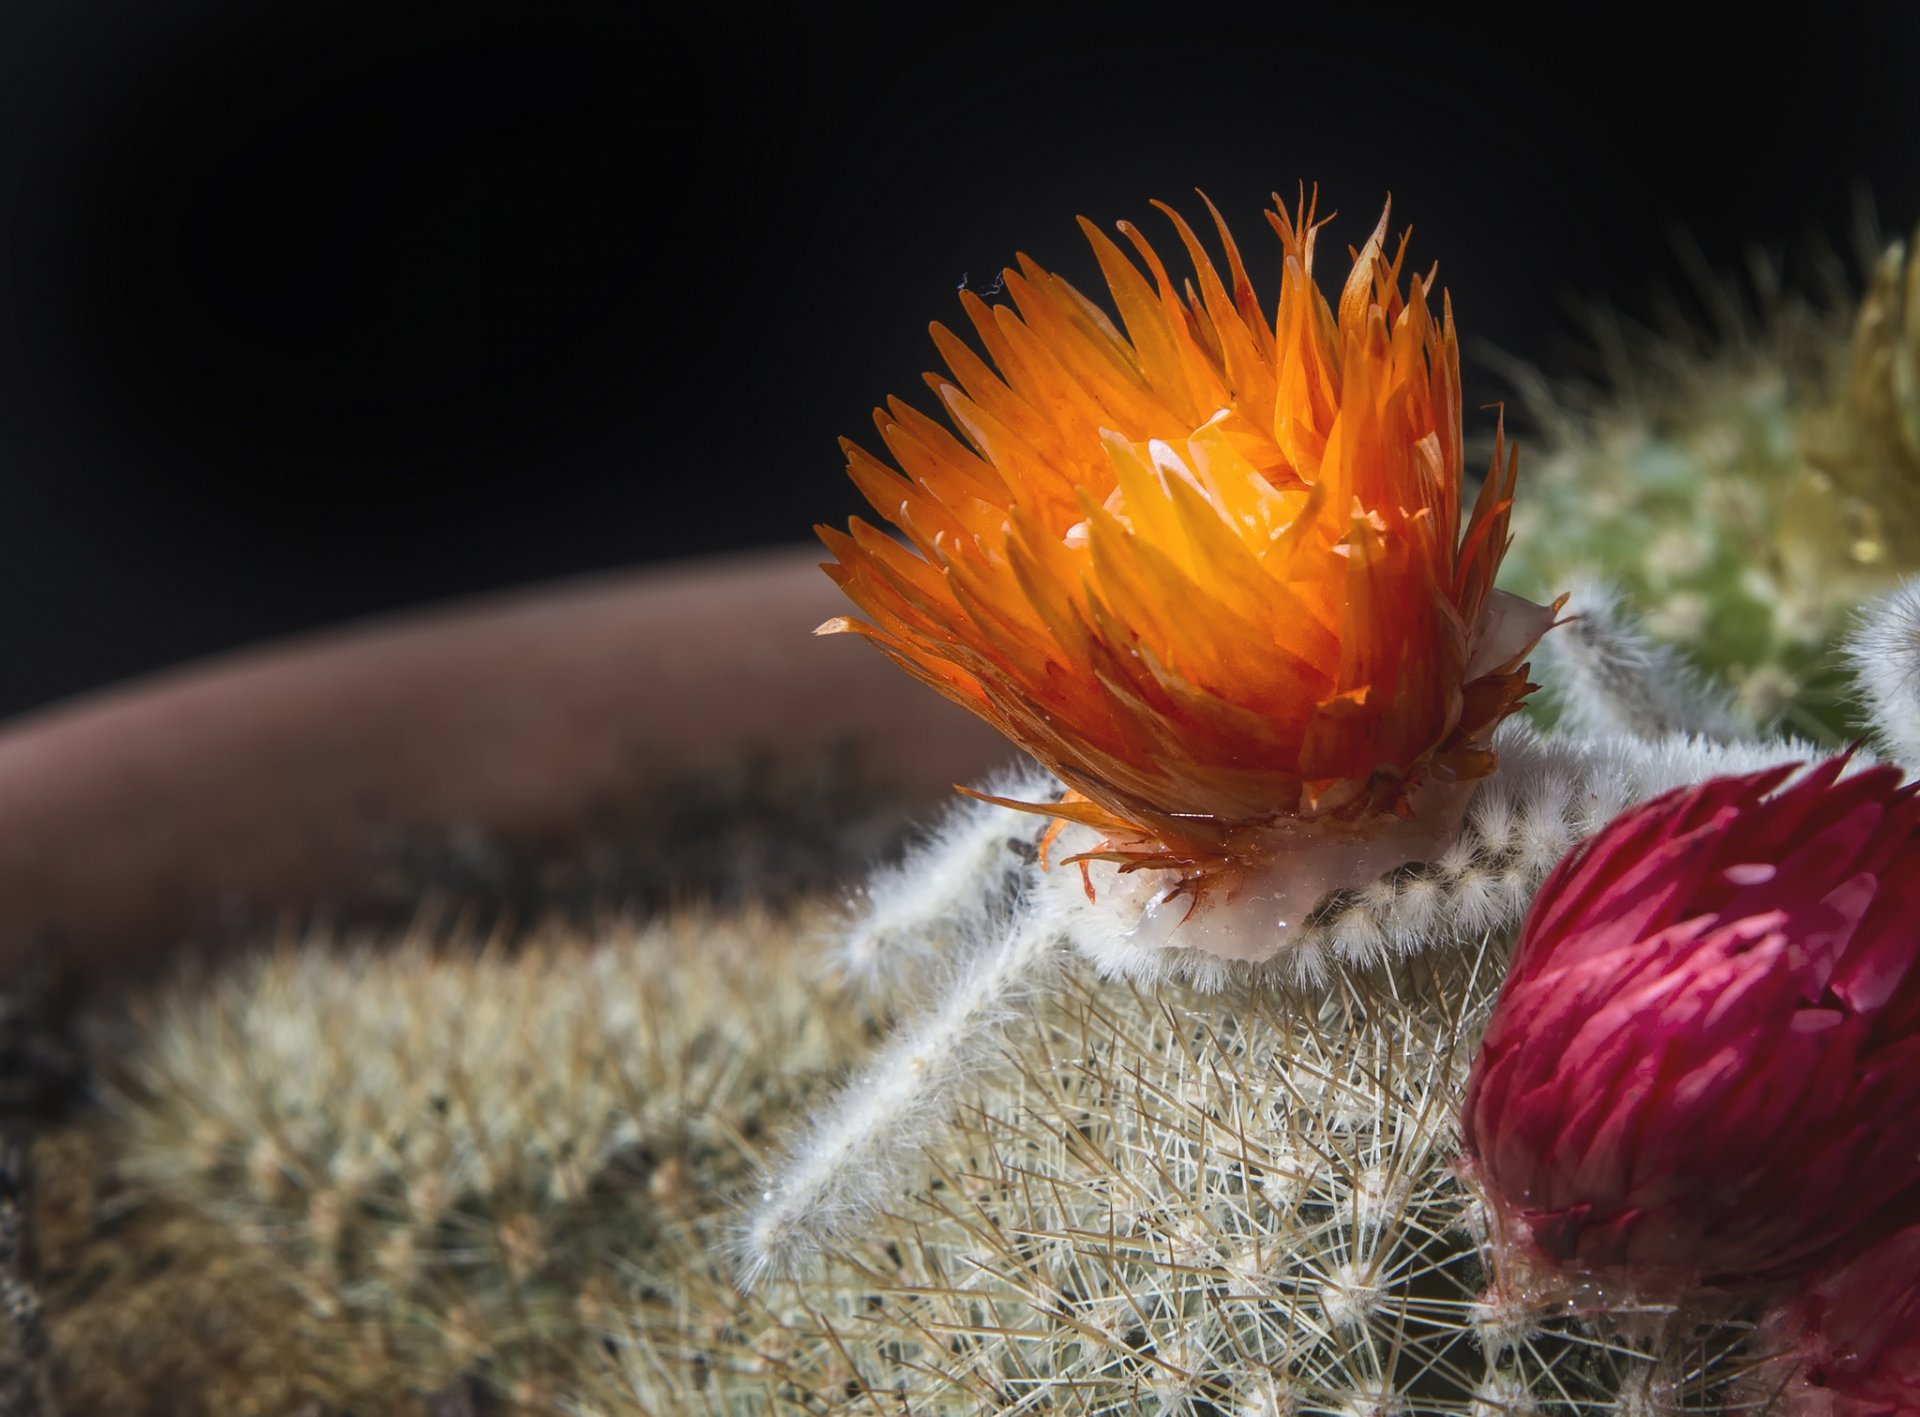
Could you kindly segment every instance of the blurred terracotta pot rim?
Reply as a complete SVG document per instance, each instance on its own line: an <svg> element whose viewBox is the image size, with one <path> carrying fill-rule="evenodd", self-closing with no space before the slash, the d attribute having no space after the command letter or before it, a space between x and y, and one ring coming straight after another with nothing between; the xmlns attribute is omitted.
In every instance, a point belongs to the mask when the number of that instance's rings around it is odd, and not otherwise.
<svg viewBox="0 0 1920 1417"><path fill-rule="evenodd" d="M640 799L661 782L753 752L791 761L851 741L875 777L928 798L1007 755L999 738L849 637L814 638L813 626L846 608L810 549L796 548L583 579L401 614L224 656L43 710L0 729L0 967L13 967L33 939L51 934L85 974L149 962L241 901L255 912L349 903L366 884L372 832L482 828L508 841L583 829L582 812L593 801Z"/></svg>

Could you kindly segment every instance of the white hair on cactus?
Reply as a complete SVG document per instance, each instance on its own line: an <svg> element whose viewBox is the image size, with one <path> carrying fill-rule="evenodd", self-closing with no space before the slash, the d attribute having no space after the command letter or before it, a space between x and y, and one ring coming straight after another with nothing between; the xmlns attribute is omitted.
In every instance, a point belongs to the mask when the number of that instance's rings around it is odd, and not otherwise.
<svg viewBox="0 0 1920 1417"><path fill-rule="evenodd" d="M977 799L961 798L895 863L877 869L849 903L849 919L832 940L832 964L843 979L869 1000L890 1003L911 995L935 973L947 952L983 938L990 915L1007 910L1048 819ZM1035 762L1023 760L983 783L984 794L1019 801L1045 802L1057 799L1063 789L1057 779Z"/></svg>
<svg viewBox="0 0 1920 1417"><path fill-rule="evenodd" d="M1655 740L1679 733L1727 742L1747 735L1747 728L1724 695L1712 686L1674 650L1653 640L1625 606L1619 589L1606 581L1583 577L1572 582L1561 624L1536 648L1535 663L1546 696L1557 707L1564 730L1586 736L1624 735Z"/></svg>
<svg viewBox="0 0 1920 1417"><path fill-rule="evenodd" d="M1920 578L1909 580L1862 609L1842 650L1855 676L1858 692L1875 740L1891 758L1911 771L1920 767Z"/></svg>
<svg viewBox="0 0 1920 1417"><path fill-rule="evenodd" d="M785 1162L770 1174L738 1240L742 1278L750 1285L769 1275L793 1273L827 1246L853 1237L887 1201L919 1177L925 1149L947 1119L956 1090L995 1058L1003 1029L1044 978L1055 938L1040 917L1021 902L990 926L990 934L958 959L948 984L927 1012L904 1023L897 1034L818 1115Z"/></svg>

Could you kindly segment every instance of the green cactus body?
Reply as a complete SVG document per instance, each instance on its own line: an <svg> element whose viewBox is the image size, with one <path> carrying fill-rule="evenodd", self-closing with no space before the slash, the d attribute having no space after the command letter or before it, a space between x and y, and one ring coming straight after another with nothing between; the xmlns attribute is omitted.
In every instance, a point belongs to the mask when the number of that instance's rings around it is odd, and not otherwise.
<svg viewBox="0 0 1920 1417"><path fill-rule="evenodd" d="M1609 352L1607 384L1599 390L1549 386L1536 377L1526 381L1521 402L1541 431L1523 453L1523 491L1513 513L1514 546L1503 566L1502 583L1520 594L1549 597L1572 580L1591 575L1620 585L1656 636L1678 647L1730 688L1748 720L1836 742L1855 733L1835 649L1858 605L1920 567L1920 544L1896 531L1920 491L1920 403L1912 373L1920 342L1913 292L1915 267L1897 244L1883 258L1858 314L1850 318L1780 301L1756 321L1722 282L1706 292L1727 327L1717 349L1681 337L1629 339L1608 324L1599 343Z"/></svg>

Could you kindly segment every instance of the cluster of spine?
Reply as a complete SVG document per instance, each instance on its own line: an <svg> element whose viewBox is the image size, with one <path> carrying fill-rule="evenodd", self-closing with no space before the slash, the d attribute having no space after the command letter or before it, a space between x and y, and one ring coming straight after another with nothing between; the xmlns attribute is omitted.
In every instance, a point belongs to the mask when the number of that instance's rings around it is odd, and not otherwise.
<svg viewBox="0 0 1920 1417"><path fill-rule="evenodd" d="M1730 686L1736 710L1745 721L1829 740L1851 736L1852 726L1835 650L1853 607L1920 567L1920 541L1908 530L1920 505L1920 303L1914 299L1920 268L1897 243L1880 257L1864 302L1849 314L1837 278L1827 311L1779 296L1777 277L1761 272L1757 316L1729 281L1703 277L1702 294L1720 329L1712 342L1681 325L1663 332L1629 331L1614 317L1595 325L1605 373L1595 389L1556 385L1522 372L1520 402L1539 432L1524 449L1526 492L1512 511L1513 547L1503 566L1502 583L1523 594L1549 595L1589 576L1619 584L1655 634Z"/></svg>
<svg viewBox="0 0 1920 1417"><path fill-rule="evenodd" d="M833 933L831 964L838 979L871 1006L888 1010L908 1003L990 936L1009 915L1024 886L1047 820L1036 814L1021 814L985 800L963 797L917 836L898 860L876 867L845 902L842 924ZM1031 760L1023 760L984 782L983 796L1040 801L1059 797L1061 784Z"/></svg>
<svg viewBox="0 0 1920 1417"><path fill-rule="evenodd" d="M688 919L480 951L411 938L341 950L321 942L292 947L157 999L140 1021L142 1042L118 1069L112 1143L117 1168L182 1222L224 1232L223 1253L269 1269L298 1302L316 1367L405 1376L404 1391L416 1397L467 1382L513 1410L552 1411L630 1265L642 1266L695 1213L734 1199L775 1121L804 1108L827 1074L868 1040L869 1020L810 977L819 913L805 919Z"/></svg>
<svg viewBox="0 0 1920 1417"><path fill-rule="evenodd" d="M953 1121L926 1145L920 1183L793 1277L740 1294L710 1260L664 1276L619 1337L619 1367L586 1402L602 1413L811 1411L1438 1414L1764 1411L1764 1357L1750 1352L1751 1316L1636 1305L1607 1308L1590 1296L1510 1300L1491 1264L1478 1202L1456 1173L1458 1099L1477 1033L1501 974L1500 944L1493 940L1300 994L1268 986L1205 995L1169 982L1150 987L1065 972L971 1078Z"/></svg>

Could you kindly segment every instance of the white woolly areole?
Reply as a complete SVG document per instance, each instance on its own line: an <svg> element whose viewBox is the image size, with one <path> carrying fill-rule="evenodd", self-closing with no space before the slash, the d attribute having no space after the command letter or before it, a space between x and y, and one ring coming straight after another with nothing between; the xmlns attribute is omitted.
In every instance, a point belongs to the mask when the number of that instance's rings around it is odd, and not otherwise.
<svg viewBox="0 0 1920 1417"><path fill-rule="evenodd" d="M1920 579L1909 580L1865 608L1842 650L1853 673L1876 740L1891 757L1910 770L1920 765Z"/></svg>
<svg viewBox="0 0 1920 1417"><path fill-rule="evenodd" d="M1720 742L1678 733L1655 739L1626 734L1594 738L1541 733L1513 718L1494 737L1501 767L1476 790L1459 833L1430 860L1381 860L1371 883L1316 898L1304 909L1280 887L1258 883L1236 898L1189 912L1187 898L1171 896L1177 872L1145 870L1124 873L1109 863L1090 861L1084 882L1079 866L1057 863L1098 840L1088 828L1070 827L1055 841L1050 869L1035 868L1034 899L1039 918L1107 976L1149 981L1172 978L1213 990L1253 976L1293 984L1318 984L1334 962L1363 967L1422 949L1516 926L1545 876L1566 852L1628 807L1679 786L1784 764L1816 762L1828 754L1819 746L1796 739ZM1873 758L1856 753L1850 771L1868 766Z"/></svg>

